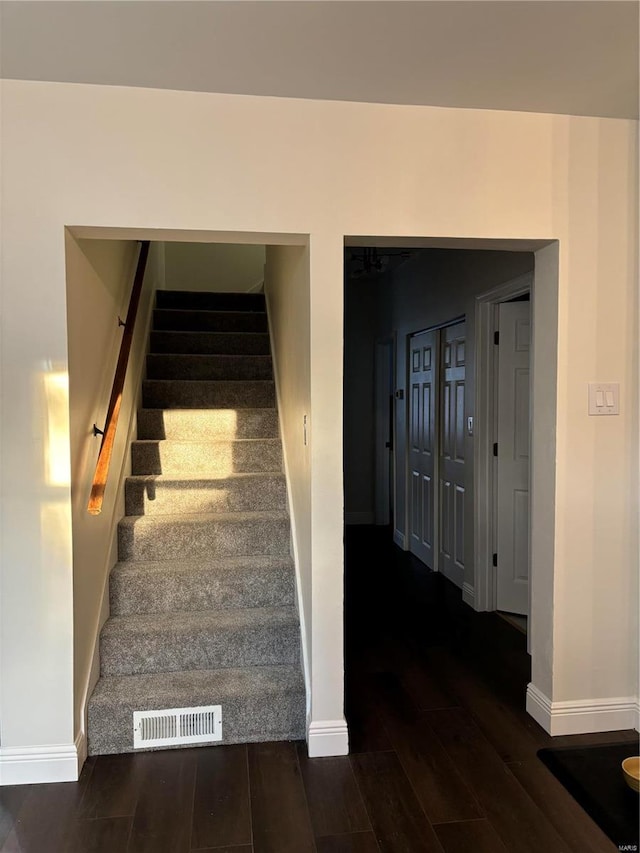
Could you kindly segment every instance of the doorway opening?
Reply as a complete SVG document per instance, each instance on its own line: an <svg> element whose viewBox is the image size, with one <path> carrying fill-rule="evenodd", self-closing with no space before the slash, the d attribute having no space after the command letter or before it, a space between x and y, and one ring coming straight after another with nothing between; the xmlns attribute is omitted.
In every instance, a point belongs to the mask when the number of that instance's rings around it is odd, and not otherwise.
<svg viewBox="0 0 640 853"><path fill-rule="evenodd" d="M276 382L304 401L303 412L310 412L308 339L309 287L308 238L304 235L96 228L87 226L66 231L69 357L71 479L74 592L74 714L84 751L91 726L95 743L108 743L110 751L119 751L132 735L129 728L100 734L101 715L87 712L100 672L100 636L107 619L130 613L137 617L136 596L162 596L162 610L177 620L190 608L174 596L176 584L142 578L132 586L121 586L114 610L110 570L117 561L137 563L134 538L121 550L117 529L149 526L148 542L176 542L176 530L169 518L182 514L178 522L200 524L205 514L216 517L212 525L225 524L235 512L281 513L299 522L281 544L286 559L293 549L289 588L278 603L296 606L302 652L293 676L304 675L304 689L298 692L299 735L310 705L310 635L303 617L311 596L310 561L300 529L309 530L310 510L306 496L309 469L299 465L282 477L283 445L300 446L298 408L277 402ZM129 366L120 400L120 426L111 461L111 476L101 514L87 527L86 500L90 490L98 446L90 422L103 422L121 337L117 320L129 301L132 263L138 239L152 242L142 286ZM263 586L262 577L248 573L242 583L255 608L254 591ZM249 553L239 531L243 524L228 530L228 542L236 543L243 557ZM229 603L212 591L205 608L213 615ZM198 697L177 693L170 704L176 707L198 705ZM110 702L116 688L106 677L99 694ZM203 554L184 546L180 556L199 564ZM261 539L250 547L254 557L268 556ZM215 560L225 554L213 543L204 556ZM145 680L135 688L142 704L146 701ZM279 482L279 498L266 481ZM185 659L183 673L196 671ZM272 359L278 361L279 373L272 372ZM243 495L236 487L242 481Z"/></svg>
<svg viewBox="0 0 640 853"><path fill-rule="evenodd" d="M478 609L497 611L515 627L527 634L530 622L530 581L531 381L532 302L534 278L531 272L479 294L476 301L476 325L478 330L477 365L479 379L476 400L477 439L478 445L477 495L482 497L474 506L476 529L486 530L485 549L477 549L475 572Z"/></svg>
<svg viewBox="0 0 640 853"><path fill-rule="evenodd" d="M386 524L387 516L377 510L387 499L380 471L387 471L385 457L379 453L382 420L380 384L378 341L393 342L393 428L390 432L392 479L389 534L396 545L454 584L462 601L477 611L504 612L515 628L528 628L527 643L534 672L538 661L544 669L544 633L551 630L553 609L553 556L547 546L552 540L555 461L546 451L555 414L557 311L557 244L530 241L499 241L348 238L345 259L345 520L348 525ZM351 247L376 246L379 268L351 276ZM520 595L518 602L504 597L505 578ZM497 332L502 332L506 346L498 356ZM529 483L535 480L539 486L530 500ZM372 388L370 408L365 405L368 383ZM543 342L535 349L536 328ZM385 260L387 249L399 253ZM532 598L531 585L537 586L538 594ZM513 464L507 465L509 444Z"/></svg>

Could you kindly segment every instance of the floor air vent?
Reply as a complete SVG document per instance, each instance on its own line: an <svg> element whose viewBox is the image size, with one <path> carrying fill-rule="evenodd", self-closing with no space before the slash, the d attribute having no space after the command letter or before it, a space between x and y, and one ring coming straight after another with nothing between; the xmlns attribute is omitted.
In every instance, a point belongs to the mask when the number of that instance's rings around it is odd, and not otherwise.
<svg viewBox="0 0 640 853"><path fill-rule="evenodd" d="M167 709L144 711L133 711L133 719L134 749L218 741L222 740L222 732L221 705L189 708Z"/></svg>

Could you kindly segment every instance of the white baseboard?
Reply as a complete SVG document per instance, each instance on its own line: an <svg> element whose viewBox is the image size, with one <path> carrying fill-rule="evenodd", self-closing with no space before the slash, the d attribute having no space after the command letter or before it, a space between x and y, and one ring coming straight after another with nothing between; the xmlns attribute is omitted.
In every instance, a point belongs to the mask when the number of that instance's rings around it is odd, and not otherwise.
<svg viewBox="0 0 640 853"><path fill-rule="evenodd" d="M346 720L339 720L317 721L309 723L307 738L309 758L348 755L348 730Z"/></svg>
<svg viewBox="0 0 640 853"><path fill-rule="evenodd" d="M42 783L70 782L78 780L80 771L86 758L86 739L80 732L75 743L45 746L25 747L0 747L0 786Z"/></svg>
<svg viewBox="0 0 640 853"><path fill-rule="evenodd" d="M553 702L530 682L527 689L526 710L542 727L547 733L553 736L624 730L635 728L638 724L638 701L633 697L625 697L606 699L563 701Z"/></svg>
<svg viewBox="0 0 640 853"><path fill-rule="evenodd" d="M462 598L463 602L470 606L471 608L475 609L475 592L474 587L467 583L468 582L463 582L462 593Z"/></svg>
<svg viewBox="0 0 640 853"><path fill-rule="evenodd" d="M375 514L372 512L345 512L345 525L374 525L375 521Z"/></svg>
<svg viewBox="0 0 640 853"><path fill-rule="evenodd" d="M405 535L396 529L394 530L393 539L394 543L399 547L404 550L406 550Z"/></svg>

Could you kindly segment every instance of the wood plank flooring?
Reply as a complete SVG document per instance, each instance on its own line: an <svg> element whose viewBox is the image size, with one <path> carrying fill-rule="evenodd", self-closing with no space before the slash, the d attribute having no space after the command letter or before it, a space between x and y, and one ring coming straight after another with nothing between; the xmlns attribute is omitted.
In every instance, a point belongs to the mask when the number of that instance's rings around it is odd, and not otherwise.
<svg viewBox="0 0 640 853"><path fill-rule="evenodd" d="M252 744L89 758L78 783L0 788L0 853L423 853L613 853L614 846L536 758L536 750L553 742L523 710L529 667L525 636L495 614L477 614L461 603L460 591L391 544L388 532L373 528L351 528L346 535L346 712L350 727L351 753L348 757L308 759L304 743ZM554 743L597 743L623 739L637 745L637 732L620 732L556 739Z"/></svg>

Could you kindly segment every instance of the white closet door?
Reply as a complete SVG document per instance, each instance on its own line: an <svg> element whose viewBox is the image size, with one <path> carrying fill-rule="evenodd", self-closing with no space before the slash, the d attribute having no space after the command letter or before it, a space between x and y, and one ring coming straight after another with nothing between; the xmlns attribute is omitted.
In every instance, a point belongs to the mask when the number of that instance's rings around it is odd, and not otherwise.
<svg viewBox="0 0 640 853"><path fill-rule="evenodd" d="M441 330L440 407L439 524L439 570L461 589L464 577L465 504L466 475L465 456L465 348L466 326L464 322Z"/></svg>
<svg viewBox="0 0 640 853"><path fill-rule="evenodd" d="M433 331L418 334L410 337L409 358L409 433L410 485L409 504L410 512L409 535L409 550L431 568L435 569L434 558L434 529L435 419L436 403L437 333Z"/></svg>
<svg viewBox="0 0 640 853"><path fill-rule="evenodd" d="M529 565L529 444L530 302L502 303L499 308L498 384L497 527L497 605L499 610L528 615Z"/></svg>

